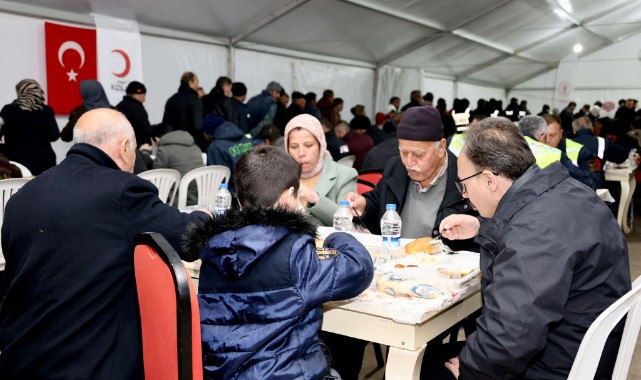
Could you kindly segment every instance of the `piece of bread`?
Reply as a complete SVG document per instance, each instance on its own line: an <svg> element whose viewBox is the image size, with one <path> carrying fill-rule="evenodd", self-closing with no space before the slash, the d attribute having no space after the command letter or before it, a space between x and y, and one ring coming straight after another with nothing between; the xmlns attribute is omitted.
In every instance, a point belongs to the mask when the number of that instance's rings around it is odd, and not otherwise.
<svg viewBox="0 0 641 380"><path fill-rule="evenodd" d="M415 240L409 243L405 247L405 252L409 254L426 253L430 254L441 253L443 250L443 245L442 241L438 241L437 243L433 244L431 243L433 239L430 237L423 237Z"/></svg>

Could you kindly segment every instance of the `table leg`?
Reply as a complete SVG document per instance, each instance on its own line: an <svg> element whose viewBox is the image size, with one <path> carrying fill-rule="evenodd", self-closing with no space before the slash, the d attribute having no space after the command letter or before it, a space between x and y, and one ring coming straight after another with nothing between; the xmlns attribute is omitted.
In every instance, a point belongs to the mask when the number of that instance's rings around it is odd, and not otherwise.
<svg viewBox="0 0 641 380"><path fill-rule="evenodd" d="M619 222L622 227L623 232L627 234L631 232L628 222L628 213L632 196L636 187L636 179L634 175L631 175L628 181L621 181L621 203L619 206L618 215L617 219L621 218Z"/></svg>
<svg viewBox="0 0 641 380"><path fill-rule="evenodd" d="M388 359L386 364L385 375L385 380L419 380L423 357L426 349L426 345L424 345L413 351L393 347L389 347Z"/></svg>

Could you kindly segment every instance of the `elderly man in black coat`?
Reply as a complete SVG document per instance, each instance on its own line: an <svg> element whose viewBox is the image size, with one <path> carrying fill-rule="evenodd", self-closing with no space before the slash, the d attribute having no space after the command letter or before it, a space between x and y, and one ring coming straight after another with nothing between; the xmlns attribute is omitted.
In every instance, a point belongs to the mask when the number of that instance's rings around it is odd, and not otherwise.
<svg viewBox="0 0 641 380"><path fill-rule="evenodd" d="M136 234L148 231L160 231L180 253L181 236L189 224L209 218L206 212L182 213L177 209L162 203L153 184L132 174L135 157L136 142L132 127L121 113L109 109L96 109L83 114L74 130L74 145L63 162L29 182L8 201L2 228L2 248L6 258L6 296L0 310L0 379L68 378L91 379L143 379L141 339L133 262L134 238ZM182 256L186 261L198 258Z"/></svg>

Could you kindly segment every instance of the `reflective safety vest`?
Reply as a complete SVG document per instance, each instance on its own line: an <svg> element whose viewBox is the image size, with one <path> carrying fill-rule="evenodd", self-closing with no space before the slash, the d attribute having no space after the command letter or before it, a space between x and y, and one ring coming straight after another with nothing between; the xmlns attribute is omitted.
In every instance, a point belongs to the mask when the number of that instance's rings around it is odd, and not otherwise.
<svg viewBox="0 0 641 380"><path fill-rule="evenodd" d="M580 150L583 148L583 145L572 140L565 138L566 143L565 147L566 147L565 151L568 157L572 162L575 166L578 166L578 159Z"/></svg>
<svg viewBox="0 0 641 380"><path fill-rule="evenodd" d="M448 148L456 157L458 157L463 147L466 140L466 134L464 133L458 133L453 135Z"/></svg>
<svg viewBox="0 0 641 380"><path fill-rule="evenodd" d="M536 160L536 162L540 168L544 168L557 161L560 161L562 152L558 149L539 142L527 136L524 136Z"/></svg>

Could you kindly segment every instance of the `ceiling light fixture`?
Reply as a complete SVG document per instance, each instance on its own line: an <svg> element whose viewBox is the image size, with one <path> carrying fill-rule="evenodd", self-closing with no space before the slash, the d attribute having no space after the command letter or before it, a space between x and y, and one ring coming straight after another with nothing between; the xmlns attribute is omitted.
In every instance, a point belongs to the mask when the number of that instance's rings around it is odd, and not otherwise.
<svg viewBox="0 0 641 380"><path fill-rule="evenodd" d="M566 12L571 13L572 13L572 6L569 0L559 0L559 4Z"/></svg>
<svg viewBox="0 0 641 380"><path fill-rule="evenodd" d="M581 53L583 51L583 47L582 44L578 43L576 43L573 47L574 54L575 53Z"/></svg>

